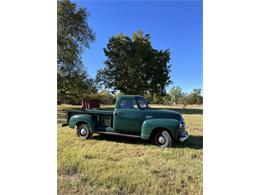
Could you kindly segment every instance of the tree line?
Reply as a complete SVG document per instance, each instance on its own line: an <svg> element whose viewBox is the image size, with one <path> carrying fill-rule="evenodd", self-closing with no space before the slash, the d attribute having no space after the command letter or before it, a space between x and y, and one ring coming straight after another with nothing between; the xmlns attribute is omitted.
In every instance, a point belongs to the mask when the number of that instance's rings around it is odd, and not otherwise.
<svg viewBox="0 0 260 195"><path fill-rule="evenodd" d="M88 74L82 60L82 53L85 48L90 48L90 44L95 41L96 35L88 24L88 19L90 14L86 8L79 7L68 0L58 0L57 15L58 22L57 37L57 84L58 99L70 102L76 102L90 95L98 97L109 96L110 93L113 98L118 94L136 94L143 95L153 102L159 101L163 102L180 103L203 102L200 100L200 91L195 91L188 95L181 92L181 95L176 88L171 90L170 94L167 94L165 88L172 83L170 76L171 66L169 63L171 54L169 49L163 50L158 50L152 47L151 38L150 34L144 34L142 30L133 33L132 37L120 33L109 38L106 48L103 49L106 59L104 62L104 68L98 70L95 79L91 78ZM98 91L102 91L101 95L97 95Z"/></svg>

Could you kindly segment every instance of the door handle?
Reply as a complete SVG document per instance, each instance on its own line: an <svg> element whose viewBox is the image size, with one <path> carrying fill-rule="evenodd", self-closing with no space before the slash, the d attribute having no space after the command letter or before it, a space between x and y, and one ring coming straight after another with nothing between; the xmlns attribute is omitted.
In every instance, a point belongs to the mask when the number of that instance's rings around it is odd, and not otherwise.
<svg viewBox="0 0 260 195"><path fill-rule="evenodd" d="M113 115L119 115L123 112L117 111L113 113L115 114Z"/></svg>

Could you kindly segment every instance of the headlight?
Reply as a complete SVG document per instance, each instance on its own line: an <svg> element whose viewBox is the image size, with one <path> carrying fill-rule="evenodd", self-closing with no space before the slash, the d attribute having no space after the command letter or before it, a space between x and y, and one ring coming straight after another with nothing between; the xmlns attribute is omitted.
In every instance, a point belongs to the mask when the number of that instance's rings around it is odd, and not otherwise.
<svg viewBox="0 0 260 195"><path fill-rule="evenodd" d="M184 120L181 120L179 124L179 128L181 129L185 129L185 124Z"/></svg>

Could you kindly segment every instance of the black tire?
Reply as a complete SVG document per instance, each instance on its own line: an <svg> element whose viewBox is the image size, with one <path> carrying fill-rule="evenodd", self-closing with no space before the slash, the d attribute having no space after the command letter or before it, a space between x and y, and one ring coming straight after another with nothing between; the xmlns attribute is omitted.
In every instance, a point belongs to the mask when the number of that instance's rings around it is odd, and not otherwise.
<svg viewBox="0 0 260 195"><path fill-rule="evenodd" d="M76 131L77 136L87 139L90 139L92 136L92 132L91 134L90 127L86 124L81 124L77 126Z"/></svg>
<svg viewBox="0 0 260 195"><path fill-rule="evenodd" d="M165 130L160 130L162 131L158 131L153 135L152 140L153 144L154 144L160 147L171 147L173 144L173 139L169 132Z"/></svg>

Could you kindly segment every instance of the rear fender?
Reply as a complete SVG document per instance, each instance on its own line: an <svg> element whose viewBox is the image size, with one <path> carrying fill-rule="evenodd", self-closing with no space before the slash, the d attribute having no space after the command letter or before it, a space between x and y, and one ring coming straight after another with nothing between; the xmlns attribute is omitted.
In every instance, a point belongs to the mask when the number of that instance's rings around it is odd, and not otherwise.
<svg viewBox="0 0 260 195"><path fill-rule="evenodd" d="M151 135L154 130L159 129L167 129L173 137L175 139L177 139L178 133L177 131L179 126L179 121L175 119L148 119L143 122L141 133L141 138L145 140L149 140Z"/></svg>
<svg viewBox="0 0 260 195"><path fill-rule="evenodd" d="M70 128L74 128L77 124L81 123L85 123L89 125L91 129L89 129L93 132L95 130L96 126L95 118L91 115L87 114L79 114L72 116L69 121L69 126Z"/></svg>

